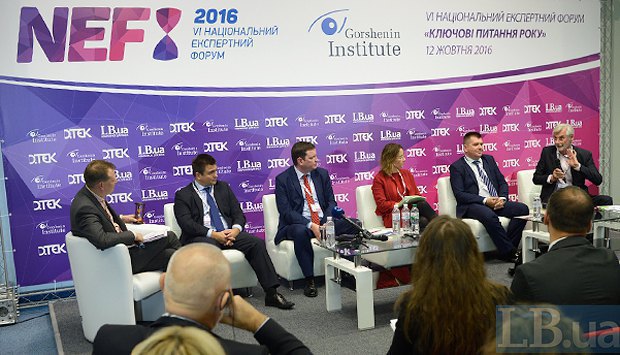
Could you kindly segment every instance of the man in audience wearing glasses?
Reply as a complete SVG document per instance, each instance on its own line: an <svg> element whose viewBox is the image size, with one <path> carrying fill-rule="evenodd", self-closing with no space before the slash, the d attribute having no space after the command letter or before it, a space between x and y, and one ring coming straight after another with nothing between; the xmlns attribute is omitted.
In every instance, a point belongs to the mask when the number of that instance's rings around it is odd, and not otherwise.
<svg viewBox="0 0 620 355"><path fill-rule="evenodd" d="M211 332L220 322L251 332L260 345L242 343L232 340L224 339L212 333L220 343L227 354L310 354L309 349L293 335L288 332L272 319L261 313L239 296L232 296L230 278L231 272L229 263L218 247L205 243L194 243L178 250L171 259L166 273L162 274L160 281L163 292L166 312L163 316L148 326L136 325L105 325L98 331L93 344L93 354L130 354L134 346L158 330L172 325L195 327Z"/></svg>

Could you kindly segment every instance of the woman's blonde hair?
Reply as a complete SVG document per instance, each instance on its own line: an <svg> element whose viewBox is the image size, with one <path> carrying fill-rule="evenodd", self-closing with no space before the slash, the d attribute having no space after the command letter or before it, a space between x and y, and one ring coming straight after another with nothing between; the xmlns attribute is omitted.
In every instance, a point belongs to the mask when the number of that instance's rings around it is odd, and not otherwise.
<svg viewBox="0 0 620 355"><path fill-rule="evenodd" d="M170 326L159 330L136 346L130 354L135 355L225 355L224 350L218 341L213 335L206 331L195 327Z"/></svg>
<svg viewBox="0 0 620 355"><path fill-rule="evenodd" d="M393 143L389 143L384 146L381 154L381 158L380 162L381 166L381 170L388 175L392 174L392 169L394 168L394 164L400 152L403 148L400 144Z"/></svg>

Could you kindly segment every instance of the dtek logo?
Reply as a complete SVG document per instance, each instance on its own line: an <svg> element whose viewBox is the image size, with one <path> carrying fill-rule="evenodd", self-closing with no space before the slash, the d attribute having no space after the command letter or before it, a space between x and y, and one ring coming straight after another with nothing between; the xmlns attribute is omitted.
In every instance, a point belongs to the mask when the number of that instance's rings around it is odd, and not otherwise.
<svg viewBox="0 0 620 355"><path fill-rule="evenodd" d="M73 7L69 18L69 7L54 7L53 18L49 27L36 7L21 7L17 59L18 63L32 63L35 36L49 62L64 62L66 55L68 62L85 62L118 61L124 60L126 44L131 43L139 43L144 42L145 31L134 24L128 26L128 22L145 21L150 19L151 9L135 7L118 7L113 9L109 7ZM174 8L161 8L156 11L157 23L165 34L155 47L153 51L153 59L165 61L178 58L178 50L175 43L167 34L175 28L181 18L181 10ZM111 27L104 24L95 25L98 22L111 22ZM106 34L106 28L111 28L111 34ZM101 43L101 41L108 38L110 43ZM67 49L67 38L69 34L69 44ZM149 52L140 50L134 52ZM91 42L100 42L95 44Z"/></svg>
<svg viewBox="0 0 620 355"><path fill-rule="evenodd" d="M107 202L111 204L122 203L134 202L132 198L132 193L113 193L106 196Z"/></svg>
<svg viewBox="0 0 620 355"><path fill-rule="evenodd" d="M356 182L365 181L372 181L374 178L374 171L367 171L365 172L355 172L355 176L354 178Z"/></svg>
<svg viewBox="0 0 620 355"><path fill-rule="evenodd" d="M328 12L322 15L315 19L309 27L307 32L311 31L317 22L320 22L320 27L322 32L326 35L330 36L339 33L343 30L345 25L347 21L347 17L343 13L349 12L349 9L341 9ZM338 23L333 17L331 17L338 13L341 18L342 16L340 28L338 28Z"/></svg>
<svg viewBox="0 0 620 355"><path fill-rule="evenodd" d="M524 141L524 148L528 149L537 148L541 148L541 141L537 139L529 139Z"/></svg>
<svg viewBox="0 0 620 355"><path fill-rule="evenodd" d="M406 116L405 117L406 120L421 120L425 119L425 110L409 110L405 112Z"/></svg>
<svg viewBox="0 0 620 355"><path fill-rule="evenodd" d="M84 178L82 173L77 173L75 174L68 174L67 177L69 186L70 185L84 184L85 183Z"/></svg>
<svg viewBox="0 0 620 355"><path fill-rule="evenodd" d="M332 114L328 115L325 115L325 120L324 124L345 124L346 122L345 118L345 114Z"/></svg>
<svg viewBox="0 0 620 355"><path fill-rule="evenodd" d="M269 159L268 162L267 168L270 169L281 168L285 168L290 166L290 158L275 158L273 159Z"/></svg>
<svg viewBox="0 0 620 355"><path fill-rule="evenodd" d="M236 118L234 119L235 125L235 129L238 130L243 130L256 129L260 128L259 121L257 120L250 120L246 118Z"/></svg>
<svg viewBox="0 0 620 355"><path fill-rule="evenodd" d="M90 134L91 128L71 128L67 129L64 129L64 139L66 140L77 139L81 139L92 138L92 135Z"/></svg>
<svg viewBox="0 0 620 355"><path fill-rule="evenodd" d="M345 153L343 154L330 154L326 155L326 164L333 164L348 163L347 155L349 155Z"/></svg>
<svg viewBox="0 0 620 355"><path fill-rule="evenodd" d="M28 155L29 161L29 165L49 164L58 163L56 159L56 153L36 153L34 154L30 154Z"/></svg>
<svg viewBox="0 0 620 355"><path fill-rule="evenodd" d="M356 133L353 133L353 142L370 142L374 141L372 132L360 132Z"/></svg>
<svg viewBox="0 0 620 355"><path fill-rule="evenodd" d="M350 202L349 197L349 193L342 193L338 194L335 194L334 196L337 203L341 203Z"/></svg>
<svg viewBox="0 0 620 355"><path fill-rule="evenodd" d="M503 168L520 167L519 159L505 159L507 160L503 160Z"/></svg>
<svg viewBox="0 0 620 355"><path fill-rule="evenodd" d="M223 142L219 141L221 142L205 142L203 145L204 152L208 153L215 152L219 152L228 151L228 150L227 146L228 142Z"/></svg>
<svg viewBox="0 0 620 355"><path fill-rule="evenodd" d="M178 123L173 123L169 124L169 127L170 133L186 133L195 132L194 126L194 122L180 122Z"/></svg>
<svg viewBox="0 0 620 355"><path fill-rule="evenodd" d="M128 148L113 148L109 149L102 149L103 159L116 159L114 158L120 159L129 158L128 152Z"/></svg>
<svg viewBox="0 0 620 355"><path fill-rule="evenodd" d="M269 118L265 118L265 127L268 128L284 127L288 127L288 122L287 124L288 117L271 117Z"/></svg>
<svg viewBox="0 0 620 355"><path fill-rule="evenodd" d="M48 199L44 200L34 200L33 203L33 211L42 211L51 210L62 209L62 206L60 204L60 199Z"/></svg>
<svg viewBox="0 0 620 355"><path fill-rule="evenodd" d="M479 116L483 117L486 116L494 116L497 114L496 111L497 107L493 106L489 106L485 107L479 107Z"/></svg>
<svg viewBox="0 0 620 355"><path fill-rule="evenodd" d="M177 177L180 176L192 176L193 174L192 165L186 165L182 166L172 166L173 176Z"/></svg>
<svg viewBox="0 0 620 355"><path fill-rule="evenodd" d="M49 256L54 255L65 254L67 253L65 249L65 243L61 243L63 244L52 244L40 246L38 246L38 256Z"/></svg>
<svg viewBox="0 0 620 355"><path fill-rule="evenodd" d="M509 123L507 124L502 124L502 132L519 132L519 123Z"/></svg>
<svg viewBox="0 0 620 355"><path fill-rule="evenodd" d="M296 138L296 142L307 142L311 143L315 145L318 145L318 136L297 136Z"/></svg>
<svg viewBox="0 0 620 355"><path fill-rule="evenodd" d="M494 143L483 143L483 151L488 152L496 151L498 150L497 146L497 142L492 142Z"/></svg>
<svg viewBox="0 0 620 355"><path fill-rule="evenodd" d="M440 136L443 137L450 136L450 128L432 128L431 131L431 135L432 137L436 137Z"/></svg>
<svg viewBox="0 0 620 355"><path fill-rule="evenodd" d="M421 194L423 195L428 193L427 190L427 186L425 185L419 185L417 186L420 193Z"/></svg>
<svg viewBox="0 0 620 355"><path fill-rule="evenodd" d="M562 123L562 121L547 121L546 124L546 129L550 129L548 130L554 129L557 125Z"/></svg>
<svg viewBox="0 0 620 355"><path fill-rule="evenodd" d="M449 172L449 165L433 165L432 168L432 174L444 174Z"/></svg>
<svg viewBox="0 0 620 355"><path fill-rule="evenodd" d="M528 105L524 105L524 113L526 114L530 113L534 114L541 113L541 105L537 105L529 104Z"/></svg>
<svg viewBox="0 0 620 355"><path fill-rule="evenodd" d="M407 150L407 157L426 157L426 148L410 148L408 149Z"/></svg>

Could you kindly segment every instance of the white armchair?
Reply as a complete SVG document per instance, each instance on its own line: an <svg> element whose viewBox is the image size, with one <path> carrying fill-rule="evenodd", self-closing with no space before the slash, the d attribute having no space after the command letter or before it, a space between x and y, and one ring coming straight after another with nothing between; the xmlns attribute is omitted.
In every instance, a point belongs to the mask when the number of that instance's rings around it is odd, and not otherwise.
<svg viewBox="0 0 620 355"><path fill-rule="evenodd" d="M131 263L128 248L123 244L118 244L102 251L94 247L86 238L74 236L70 231L66 236L66 246L71 268L78 306L81 317L83 332L86 339L92 343L99 328L105 324L136 324L136 320L155 320L164 313L164 304L159 282L161 272L157 271L147 272L132 275ZM137 226L127 225L130 230L140 229L140 232L157 228L168 229L163 226Z"/></svg>
<svg viewBox="0 0 620 355"><path fill-rule="evenodd" d="M439 215L448 215L456 218L456 201L450 183L450 179L449 175L444 177L440 177L437 181L437 186L439 210ZM496 247L482 224L476 220L467 218L463 218L462 221L469 225L477 241L480 252L484 252L496 250ZM503 217L498 217L504 229L507 229L510 219Z"/></svg>
<svg viewBox="0 0 620 355"><path fill-rule="evenodd" d="M539 197L542 187L541 185L535 185L532 180L535 169L531 169L529 170L522 170L517 172L518 199L521 202L527 205L531 212L533 205L533 201L534 197Z"/></svg>
<svg viewBox="0 0 620 355"><path fill-rule="evenodd" d="M229 249L221 251L229 262L231 267L231 287L234 289L246 288L250 289L248 294L251 294L251 288L256 286L258 284L258 280L256 274L241 251ZM169 227L179 238L181 234L181 229L178 224L174 212L174 203L169 203L164 205L164 215L165 225Z"/></svg>
<svg viewBox="0 0 620 355"><path fill-rule="evenodd" d="M292 290L292 281L304 278L303 274L296 258L294 250L294 243L290 240L284 240L276 246L274 241L278 226L279 220L279 215L274 194L268 194L263 196L263 209L265 229L265 240L267 251L275 268L277 274L281 277L289 281L289 286ZM327 257L333 256L331 252L313 243L312 245L314 253L314 276L320 276L325 274L324 259Z"/></svg>

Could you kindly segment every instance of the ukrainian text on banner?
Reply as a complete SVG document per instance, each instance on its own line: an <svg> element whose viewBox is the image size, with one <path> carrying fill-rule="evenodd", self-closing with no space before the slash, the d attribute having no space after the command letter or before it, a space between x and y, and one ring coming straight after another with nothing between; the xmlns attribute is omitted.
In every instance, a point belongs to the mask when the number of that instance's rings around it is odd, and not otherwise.
<svg viewBox="0 0 620 355"><path fill-rule="evenodd" d="M68 212L72 197L83 184L82 169L93 159L108 159L117 166L118 186L108 200L120 214L133 212L133 202L146 202L146 223L163 223L163 204L173 201L175 191L192 180L191 159L204 151L218 159L219 177L232 185L248 218L247 231L263 236L262 195L273 192L275 176L290 165L290 146L298 140L316 143L322 166L330 171L338 203L351 215L355 214L355 187L373 183L383 145L392 142L404 145L407 162L421 191L436 209L436 181L462 153L462 135L473 129L484 134L485 149L496 158L510 186L510 198L516 201L516 171L535 168L542 146L552 144L551 132L556 123L567 122L576 126L576 144L592 151L598 161L599 41L598 3L587 5L576 1L506 4L501 9L494 1L395 3L388 9L367 1L352 4L336 3L221 2L211 8L161 6L139 0L132 4L108 2L95 6L10 3L1 15L7 23L20 23L9 30L2 49L13 55L0 58L0 104L7 197L18 281L24 286L71 279L63 236L70 230Z"/></svg>

